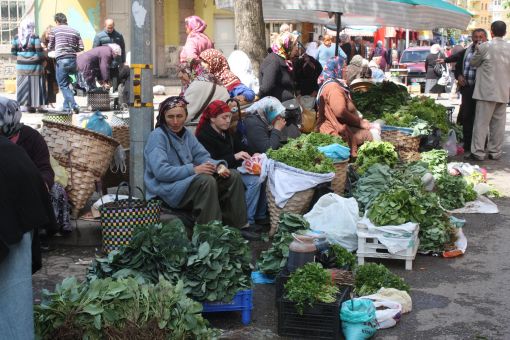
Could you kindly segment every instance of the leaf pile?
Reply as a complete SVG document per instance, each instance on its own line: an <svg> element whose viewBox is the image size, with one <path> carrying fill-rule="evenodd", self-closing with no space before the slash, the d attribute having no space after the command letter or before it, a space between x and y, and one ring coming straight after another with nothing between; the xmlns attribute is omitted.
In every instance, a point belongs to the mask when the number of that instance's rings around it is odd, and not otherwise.
<svg viewBox="0 0 510 340"><path fill-rule="evenodd" d="M381 288L393 288L409 292L410 288L408 284L400 277L394 274L383 265L382 264L368 263L357 267L355 274L355 291L358 296L364 296L374 294Z"/></svg>
<svg viewBox="0 0 510 340"><path fill-rule="evenodd" d="M302 141L298 139L291 139L287 144L276 150L271 149L267 151L268 157L272 159L283 163L290 166L310 172L319 173L326 173L335 172L335 169L333 165L333 161L327 157L317 149L317 146Z"/></svg>
<svg viewBox="0 0 510 340"><path fill-rule="evenodd" d="M317 132L312 132L308 134L303 134L297 139L303 142L313 145L317 147L326 146L333 144L339 144L343 146L348 147L348 145L341 137Z"/></svg>
<svg viewBox="0 0 510 340"><path fill-rule="evenodd" d="M353 92L352 97L356 107L363 115L365 119L372 120L378 119L385 112L395 113L400 107L408 102L410 98L407 89L403 86L387 81L383 81L382 83L376 84L370 88L369 88L367 92Z"/></svg>
<svg viewBox="0 0 510 340"><path fill-rule="evenodd" d="M447 161L448 155L445 150L431 150L431 151L420 153L421 161L427 163L429 169L432 173L435 179L437 179L447 173Z"/></svg>
<svg viewBox="0 0 510 340"><path fill-rule="evenodd" d="M473 184L468 184L462 176L454 176L448 173L446 173L437 180L436 185L436 190L439 196L442 207L448 210L453 210L459 208L464 207L465 203L476 199L477 195L473 188Z"/></svg>
<svg viewBox="0 0 510 340"><path fill-rule="evenodd" d="M354 268L356 264L356 256L344 248L337 244L333 244L327 251L321 254L320 263L326 268L337 268L341 269L346 268L348 271Z"/></svg>
<svg viewBox="0 0 510 340"><path fill-rule="evenodd" d="M392 113L387 112L382 115L381 119L384 120L386 125L394 126L399 127L403 127L412 128L413 130L412 136L422 136L430 134L432 132L432 128L429 123L411 114L407 111L404 111L400 108L396 113L392 114Z"/></svg>
<svg viewBox="0 0 510 340"><path fill-rule="evenodd" d="M289 253L289 245L294 239L291 234L301 230L306 230L310 228L309 224L301 215L283 212L280 216L278 227L278 229L273 238L271 247L261 253L256 265L257 269L261 272L268 275L276 275L286 266Z"/></svg>
<svg viewBox="0 0 510 340"><path fill-rule="evenodd" d="M358 156L355 163L357 169L356 171L361 175L373 165L376 164L385 164L392 167L397 163L398 157L394 147L391 143L387 142L371 141L363 144L358 150Z"/></svg>
<svg viewBox="0 0 510 340"><path fill-rule="evenodd" d="M158 282L160 276L174 284L179 280L183 279L182 274L187 261L188 255L192 248L191 244L187 238L185 228L180 220L176 219L166 224L160 224L152 226L139 227L135 229L133 237L129 245L125 247L120 251L112 251L107 257L101 258L97 258L90 267L87 277L90 280L97 278L113 277L140 276L153 283Z"/></svg>
<svg viewBox="0 0 510 340"><path fill-rule="evenodd" d="M238 229L223 226L221 222L216 221L203 225L195 225L191 243L193 247L186 264L185 285L190 289L189 296L198 301L230 301L240 289L250 289L251 257L251 252L247 243L242 237Z"/></svg>
<svg viewBox="0 0 510 340"><path fill-rule="evenodd" d="M322 267L319 263L312 263L314 262L306 264L302 267L298 269L292 274L287 282L284 286L285 290L285 298L296 303L295 307L299 314L303 314L304 307L307 306L311 307L317 302L331 303L336 301L336 295L338 294L339 290L332 281L331 273L324 269Z"/></svg>
<svg viewBox="0 0 510 340"><path fill-rule="evenodd" d="M415 97L409 101L405 107L400 108L401 113L408 113L429 123L433 127L439 128L444 134L447 134L449 129L449 123L447 119L446 108L445 106L436 103L434 99L429 98L425 97Z"/></svg>
<svg viewBox="0 0 510 340"><path fill-rule="evenodd" d="M369 207L374 199L381 193L388 190L392 176L391 170L388 165L374 164L360 177L353 192L353 196L356 200L360 208L360 212L362 212Z"/></svg>
<svg viewBox="0 0 510 340"><path fill-rule="evenodd" d="M110 278L93 280L89 283L78 283L75 278L65 278L62 283L57 285L54 293L43 289L41 305L34 305L36 337L42 339L146 339L149 334L151 339L213 339L219 335L215 330L208 328L208 323L201 315L202 308L201 304L186 297L183 288L183 282L178 282L175 286L162 278L157 284L142 283L133 278L129 278L114 280Z"/></svg>

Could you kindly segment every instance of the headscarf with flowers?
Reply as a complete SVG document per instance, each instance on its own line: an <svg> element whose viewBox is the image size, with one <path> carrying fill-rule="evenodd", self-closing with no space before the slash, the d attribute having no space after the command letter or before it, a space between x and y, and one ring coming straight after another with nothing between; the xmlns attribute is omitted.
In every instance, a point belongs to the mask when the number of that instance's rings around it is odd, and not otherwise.
<svg viewBox="0 0 510 340"><path fill-rule="evenodd" d="M167 111L176 107L183 107L186 111L186 107L188 103L183 96L172 96L167 98L162 102L161 102L159 106L157 119L156 122L156 128L160 127L164 129L166 126L165 118L165 114Z"/></svg>
<svg viewBox="0 0 510 340"><path fill-rule="evenodd" d="M296 40L296 36L289 32L284 32L275 38L271 48L274 54L278 55L284 59L289 69L292 70L292 63L290 59L290 55L292 51L294 44Z"/></svg>
<svg viewBox="0 0 510 340"><path fill-rule="evenodd" d="M324 68L322 73L319 77L318 80L318 84L321 84L330 79L338 79L342 78L342 71L345 60L342 56L337 56L329 59Z"/></svg>
<svg viewBox="0 0 510 340"><path fill-rule="evenodd" d="M227 60L223 54L219 51L215 49L207 49L200 54L200 59L206 62L209 66L209 71L212 75L218 79L218 81L230 91L234 88L241 83L239 79L230 69Z"/></svg>

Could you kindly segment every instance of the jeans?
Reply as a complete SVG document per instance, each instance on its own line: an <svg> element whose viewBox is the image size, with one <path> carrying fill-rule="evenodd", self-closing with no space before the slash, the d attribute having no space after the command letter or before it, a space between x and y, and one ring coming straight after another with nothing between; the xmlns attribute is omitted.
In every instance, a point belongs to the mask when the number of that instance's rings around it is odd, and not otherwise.
<svg viewBox="0 0 510 340"><path fill-rule="evenodd" d="M69 88L70 82L70 75L77 72L76 58L66 58L62 59L58 59L56 65L56 79L60 89L64 97L63 110L71 110L77 106L77 105L74 99L74 92Z"/></svg>
<svg viewBox="0 0 510 340"><path fill-rule="evenodd" d="M245 195L247 210L248 224L254 224L256 219L265 219L267 212L267 202L265 188L265 183L259 183L259 176L252 175L248 174L242 174L241 176L246 188Z"/></svg>
<svg viewBox="0 0 510 340"><path fill-rule="evenodd" d="M26 232L19 243L9 246L9 252L7 256L0 264L0 339L25 340L34 339L33 301L32 288L32 266L31 249L32 237L31 232Z"/></svg>

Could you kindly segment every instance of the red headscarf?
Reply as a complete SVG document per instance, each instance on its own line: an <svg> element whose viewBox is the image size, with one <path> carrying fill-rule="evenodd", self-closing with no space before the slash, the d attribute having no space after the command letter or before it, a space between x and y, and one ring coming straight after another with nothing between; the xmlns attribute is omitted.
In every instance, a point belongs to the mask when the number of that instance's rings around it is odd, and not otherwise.
<svg viewBox="0 0 510 340"><path fill-rule="evenodd" d="M234 88L241 83L239 78L230 70L227 60L223 54L219 51L215 49L208 49L200 53L200 59L206 62L209 66L209 72L215 76L222 84L224 86L230 91Z"/></svg>
<svg viewBox="0 0 510 340"><path fill-rule="evenodd" d="M198 136L205 123L210 123L211 118L214 118L221 114L226 112L230 112L230 107L224 102L220 100L214 100L209 104L203 112L200 119L195 132L195 135Z"/></svg>

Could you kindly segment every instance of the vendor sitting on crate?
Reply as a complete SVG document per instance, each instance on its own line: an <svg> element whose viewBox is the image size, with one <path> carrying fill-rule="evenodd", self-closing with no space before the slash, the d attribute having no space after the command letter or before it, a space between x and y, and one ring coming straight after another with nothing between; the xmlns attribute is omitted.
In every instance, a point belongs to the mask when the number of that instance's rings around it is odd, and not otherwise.
<svg viewBox="0 0 510 340"><path fill-rule="evenodd" d="M187 116L187 103L182 96L173 96L164 100L160 105L157 119L156 128L149 136L147 144L144 150L145 168L144 178L147 194L147 199L160 198L171 208L190 210L194 217L196 222L202 224L215 220L223 221L224 224L239 228L248 228L247 211L244 196L244 185L240 175L236 170L229 170L225 161L213 160L208 152L199 142L193 134L184 127ZM258 238L258 235L247 230L240 230L245 238Z"/></svg>
<svg viewBox="0 0 510 340"><path fill-rule="evenodd" d="M345 141L349 144L352 157L357 157L357 148L366 141L371 141L373 138L370 129L374 127L370 122L362 118L357 114L357 110L351 98L349 90L340 79L343 62L343 58L335 57L329 60L321 76L323 82L321 87L317 96L318 112L318 116L316 130L322 133L340 136Z"/></svg>
<svg viewBox="0 0 510 340"><path fill-rule="evenodd" d="M96 89L96 79L106 91L110 88L110 65L116 57L121 55L122 51L120 46L116 44L107 44L109 45L99 46L79 55L77 58L78 76L78 86L89 92Z"/></svg>

